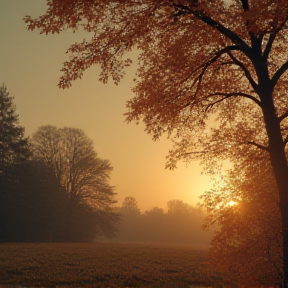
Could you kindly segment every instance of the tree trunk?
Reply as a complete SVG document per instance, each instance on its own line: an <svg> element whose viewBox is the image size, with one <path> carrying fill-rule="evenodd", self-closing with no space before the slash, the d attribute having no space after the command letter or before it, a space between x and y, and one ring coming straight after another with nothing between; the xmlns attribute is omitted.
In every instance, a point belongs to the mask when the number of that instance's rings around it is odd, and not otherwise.
<svg viewBox="0 0 288 288"><path fill-rule="evenodd" d="M287 161L285 153L285 145L284 145L281 133L279 120L276 114L274 105L273 101L272 92L268 96L267 89L267 83L266 86L266 93L263 93L261 98L262 108L267 133L269 141L269 145L270 161L273 169L274 175L278 189L279 195L279 206L281 215L282 225L283 247L283 272L282 287L288 288L288 172Z"/></svg>

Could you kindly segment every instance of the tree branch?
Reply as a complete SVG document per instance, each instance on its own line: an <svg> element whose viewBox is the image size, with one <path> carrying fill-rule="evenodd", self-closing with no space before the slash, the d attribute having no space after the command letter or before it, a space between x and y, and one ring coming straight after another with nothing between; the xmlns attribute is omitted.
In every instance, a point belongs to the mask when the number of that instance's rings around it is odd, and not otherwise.
<svg viewBox="0 0 288 288"><path fill-rule="evenodd" d="M278 29L274 23L273 27L271 32L270 30L270 35L266 45L266 47L263 53L263 56L265 60L267 60L272 47L272 45L276 37L277 33L281 30L282 30L285 25L288 18L288 15L285 20L279 25L278 24Z"/></svg>
<svg viewBox="0 0 288 288"><path fill-rule="evenodd" d="M266 62L267 60L272 47L272 45L276 37L277 32L272 32L274 33L271 33L268 40L265 48L263 53L263 57L265 60Z"/></svg>
<svg viewBox="0 0 288 288"><path fill-rule="evenodd" d="M182 83L186 81L196 72L200 69L203 68L201 73L199 75L204 74L208 67L213 63L219 58L226 53L233 50L240 50L239 47L235 46L228 46L218 51L217 52L215 56L211 59L200 65L191 71L191 72L188 76L181 80L181 84ZM198 80L199 77L198 76L196 80ZM192 85L193 86L195 83Z"/></svg>
<svg viewBox="0 0 288 288"><path fill-rule="evenodd" d="M272 78L271 81L272 87L274 88L281 76L287 71L288 67L288 59L276 72Z"/></svg>
<svg viewBox="0 0 288 288"><path fill-rule="evenodd" d="M253 145L262 150L264 150L268 152L269 152L269 147L266 147L253 141L248 141L247 144L249 144Z"/></svg>
<svg viewBox="0 0 288 288"><path fill-rule="evenodd" d="M173 4L174 8L178 11L173 15L177 17L181 15L192 14L196 18L213 28L217 30L224 36L232 41L232 43L236 44L243 53L250 58L249 56L251 53L251 47L244 41L237 34L231 30L227 28L218 22L207 16L201 11L195 9L195 10L192 9L187 6L179 4ZM242 1L245 2L245 0Z"/></svg>
<svg viewBox="0 0 288 288"><path fill-rule="evenodd" d="M233 97L237 97L239 96L247 98L253 101L261 108L261 103L258 99L253 96L249 94L243 93L242 92L226 93L217 92L215 93L210 94L206 97L217 96L224 96L224 97L210 104L206 107L205 112L210 108L212 108L214 105L223 101L226 99Z"/></svg>
<svg viewBox="0 0 288 288"><path fill-rule="evenodd" d="M257 89L257 84L253 79L249 71L243 63L234 56L231 52L232 51L228 51L227 53L233 61L234 61L235 65L239 66L243 71L244 72L247 79L251 85L255 92Z"/></svg>
<svg viewBox="0 0 288 288"><path fill-rule="evenodd" d="M236 46L228 46L218 51L215 56L204 64L203 64L200 66L198 68L195 72L202 67L203 67L202 71L201 72L195 79L193 82L191 87L192 87L198 82L196 90L194 94L194 96L197 96L203 77L205 73L211 64L215 62L218 59L224 54L227 52L228 53L233 50L238 50L240 49ZM193 73L189 74L192 75ZM187 78L186 79L187 81Z"/></svg>
<svg viewBox="0 0 288 288"><path fill-rule="evenodd" d="M240 0L242 4L244 11L250 10L249 9L249 7L248 0Z"/></svg>
<svg viewBox="0 0 288 288"><path fill-rule="evenodd" d="M278 267L275 263L275 261L273 261L271 254L272 254L271 251L271 241L273 241L268 238L270 237L268 236L266 237L269 239L268 243L267 252L268 250L268 258L269 260L276 272L278 272L279 275L281 275L281 273Z"/></svg>

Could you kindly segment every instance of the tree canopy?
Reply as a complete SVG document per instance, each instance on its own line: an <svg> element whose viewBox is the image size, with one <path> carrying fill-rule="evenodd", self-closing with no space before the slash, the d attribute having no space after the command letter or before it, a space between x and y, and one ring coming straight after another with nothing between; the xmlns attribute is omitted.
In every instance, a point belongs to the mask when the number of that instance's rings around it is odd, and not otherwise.
<svg viewBox="0 0 288 288"><path fill-rule="evenodd" d="M54 126L48 125L39 127L37 131L32 135L31 140L34 157L37 159L41 159L47 163L53 169L59 184L65 191L71 202L85 202L99 209L106 209L114 202L113 197L115 194L112 186L108 184L110 178L110 174L113 169L109 161L99 158L94 149L92 140L85 135L84 131L79 129L70 127L58 128Z"/></svg>
<svg viewBox="0 0 288 288"><path fill-rule="evenodd" d="M90 242L95 235L103 234L110 237L114 235L116 231L116 226L119 220L119 216L113 209L112 204L116 203L113 196L115 196L114 187L109 184L110 174L113 169L109 161L99 158L93 146L92 140L80 129L69 127L59 128L49 125L39 127L37 131L31 136L31 146L34 158L43 161L53 172L58 184L59 189L64 195L66 200L66 233L67 237L66 241L80 241L84 239L82 235L86 233Z"/></svg>
<svg viewBox="0 0 288 288"><path fill-rule="evenodd" d="M200 156L213 149L219 157L225 151L248 144L267 150L269 145L267 136L260 140L254 137L255 126L265 133L265 124L262 120L263 101L259 98L262 83L271 83L268 88L276 91L273 95L274 107L279 118L283 139L286 139L286 116L285 96L287 60L285 56L286 35L287 3L283 1L229 1L171 1L85 1L77 0L71 1L56 0L48 2L48 9L46 14L35 20L28 16L24 19L31 30L39 28L42 33L58 33L67 29L84 29L92 34L91 38L72 45L68 50L69 58L64 64L59 84L63 89L69 87L74 79L81 78L85 70L97 63L103 68L98 80L106 82L110 76L117 85L125 73L125 67L132 63L124 54L134 48L139 50L138 69L133 90L136 96L127 103L127 121L144 121L147 132L158 138L164 131L175 136L176 147L170 154L169 168L175 168L175 160ZM217 123L212 132L207 123L207 118ZM211 140L217 140L217 149L211 146ZM265 70L267 79L263 79Z"/></svg>

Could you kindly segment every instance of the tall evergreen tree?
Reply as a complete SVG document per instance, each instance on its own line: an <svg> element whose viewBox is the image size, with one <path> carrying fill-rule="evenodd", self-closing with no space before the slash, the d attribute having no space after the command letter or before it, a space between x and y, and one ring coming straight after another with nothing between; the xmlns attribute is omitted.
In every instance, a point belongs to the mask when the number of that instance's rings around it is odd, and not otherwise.
<svg viewBox="0 0 288 288"><path fill-rule="evenodd" d="M25 129L19 125L19 121L18 116L15 112L16 112L16 107L13 103L13 97L10 97L6 87L3 83L0 89L0 178L10 165L19 163L26 159L28 155L28 139L24 137L24 133Z"/></svg>
<svg viewBox="0 0 288 288"><path fill-rule="evenodd" d="M16 208L15 204L18 201L15 192L18 180L14 170L18 164L24 163L25 160L28 159L29 153L28 139L24 137L24 128L19 125L18 115L15 113L16 109L15 105L13 103L13 97L10 97L6 87L3 83L0 87L0 236L0 241L7 239L7 235L10 235L11 221L10 215L13 210L14 213Z"/></svg>

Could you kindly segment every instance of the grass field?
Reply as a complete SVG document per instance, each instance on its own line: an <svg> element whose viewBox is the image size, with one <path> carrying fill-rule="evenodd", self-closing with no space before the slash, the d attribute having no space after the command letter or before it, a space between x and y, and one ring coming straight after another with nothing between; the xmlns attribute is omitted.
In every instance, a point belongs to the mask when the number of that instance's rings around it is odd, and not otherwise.
<svg viewBox="0 0 288 288"><path fill-rule="evenodd" d="M218 280L210 273L207 265L208 255L208 250L204 248L191 246L137 244L103 243L79 244L18 244L0 244L0 287L37 287L63 287L68 286L89 288L100 287L173 287L218 286Z"/></svg>

